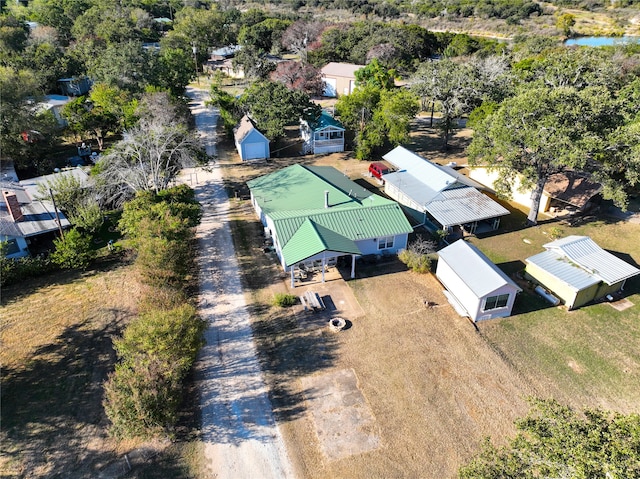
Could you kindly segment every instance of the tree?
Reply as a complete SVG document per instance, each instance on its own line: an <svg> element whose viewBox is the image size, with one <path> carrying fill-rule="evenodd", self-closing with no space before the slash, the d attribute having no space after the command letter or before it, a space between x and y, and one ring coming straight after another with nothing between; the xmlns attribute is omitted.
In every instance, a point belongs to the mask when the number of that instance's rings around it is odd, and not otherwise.
<svg viewBox="0 0 640 479"><path fill-rule="evenodd" d="M381 90L380 102L374 113L373 121L384 134L387 141L395 146L402 144L408 140L410 128L410 122L418 112L419 108L419 103L417 98L412 92L402 89L395 90Z"/></svg>
<svg viewBox="0 0 640 479"><path fill-rule="evenodd" d="M394 88L394 80L396 76L395 70L385 68L375 57L366 66L355 71L356 85L369 85L377 87L383 90Z"/></svg>
<svg viewBox="0 0 640 479"><path fill-rule="evenodd" d="M459 472L460 479L545 478L555 477L588 478L630 478L640 476L640 414L623 415L615 412L608 412L598 409L588 409L578 412L553 400L532 399L530 411L526 417L516 422L518 433L507 446L495 447L488 441L484 444L482 452Z"/></svg>
<svg viewBox="0 0 640 479"><path fill-rule="evenodd" d="M278 62L275 70L271 75L272 80L281 82L290 89L295 90L299 90L311 96L318 96L322 94L323 88L323 83L320 71L312 65L294 61Z"/></svg>
<svg viewBox="0 0 640 479"><path fill-rule="evenodd" d="M63 268L68 269L74 269L78 268L85 269L95 257L96 253L91 247L91 241L89 237L81 234L75 227L67 232L63 238L54 239L55 250L51 256L53 262Z"/></svg>
<svg viewBox="0 0 640 479"><path fill-rule="evenodd" d="M604 149L603 136L608 128L598 119L615 117L614 106L604 89L592 89L580 92L572 88L532 88L504 101L495 113L489 115L480 125L468 150L472 164L482 163L497 171L500 178L497 189L509 196L515 175L521 175L523 188L533 188L528 224L536 224L541 196L547 179L552 175L569 169L589 174L599 169L601 165L595 160Z"/></svg>
<svg viewBox="0 0 640 479"><path fill-rule="evenodd" d="M307 63L307 54L310 47L319 40L322 33L326 27L326 24L322 22L310 22L299 20L289 26L282 35L281 40L282 46L286 49L292 51L298 55L302 63Z"/></svg>
<svg viewBox="0 0 640 479"><path fill-rule="evenodd" d="M284 126L298 124L300 119L311 120L317 118L320 112L320 107L312 102L306 93L296 90L291 90L279 82L262 81L254 83L247 88L239 100L240 107L256 122L267 138L274 141L284 136Z"/></svg>
<svg viewBox="0 0 640 479"><path fill-rule="evenodd" d="M568 37L572 35L572 28L576 22L575 15L569 13L565 13L558 16L556 22L556 27L562 32L564 36Z"/></svg>
<svg viewBox="0 0 640 479"><path fill-rule="evenodd" d="M170 183L183 167L195 164L203 155L202 148L197 138L183 125L174 122L162 123L154 119L142 119L139 124L123 133L123 139L102 155L98 164L99 174L99 185L102 190L102 203L119 205L139 191L151 191L158 192L167 188Z"/></svg>
<svg viewBox="0 0 640 479"><path fill-rule="evenodd" d="M410 80L411 90L423 99L423 110L427 100L437 107L442 114L437 126L442 130L443 148L446 151L451 132L457 125L457 119L464 114L468 113L477 105L480 94L476 88L473 69L468 63L458 63L448 59L435 62L424 62Z"/></svg>
<svg viewBox="0 0 640 479"><path fill-rule="evenodd" d="M76 134L80 141L86 137L91 137L97 141L99 149L103 150L104 140L108 132L114 132L118 131L118 119L113 115L100 106L94 104L83 95L74 99L65 105L62 110L62 115L66 120L68 124L68 128Z"/></svg>

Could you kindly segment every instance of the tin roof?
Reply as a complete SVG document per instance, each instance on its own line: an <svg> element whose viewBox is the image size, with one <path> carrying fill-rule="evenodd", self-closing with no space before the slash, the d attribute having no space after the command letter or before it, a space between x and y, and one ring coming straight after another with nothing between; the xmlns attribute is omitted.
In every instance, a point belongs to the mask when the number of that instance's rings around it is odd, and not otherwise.
<svg viewBox="0 0 640 479"><path fill-rule="evenodd" d="M323 110L319 116L315 121L309 122L309 125L312 130L317 131L321 130L325 128L330 127L338 128L342 130L345 129L341 123L333 117L327 112Z"/></svg>
<svg viewBox="0 0 640 479"><path fill-rule="evenodd" d="M253 197L260 207L273 221L286 263L290 265L318 253L318 249L357 253L353 251L356 241L383 236L391 236L410 233L412 228L399 205L395 202L374 194L355 183L339 171L331 167L305 166L296 164L247 182ZM289 246L289 241L295 241Z"/></svg>
<svg viewBox="0 0 640 479"><path fill-rule="evenodd" d="M602 281L609 285L614 284L640 274L640 270L601 248L590 237L573 235L542 245L547 251L526 260L546 270L566 283L581 289L580 285L588 283L583 274L586 274L593 279L591 283ZM552 265L552 259L556 261Z"/></svg>
<svg viewBox="0 0 640 479"><path fill-rule="evenodd" d="M461 239L438 251L439 259L445 261L462 281L473 291L476 296L480 298L508 284L518 291L522 291L520 287L492 262L475 246Z"/></svg>
<svg viewBox="0 0 640 479"><path fill-rule="evenodd" d="M45 201L32 200L23 187L14 183L0 182L0 187L5 191L15 193L24 217L22 221L14 222L4 200L0 200L0 234L12 237L27 237L34 236L57 230L58 226L55 215L55 211L51 202ZM67 218L59 211L59 215L62 227L68 227L70 224Z"/></svg>

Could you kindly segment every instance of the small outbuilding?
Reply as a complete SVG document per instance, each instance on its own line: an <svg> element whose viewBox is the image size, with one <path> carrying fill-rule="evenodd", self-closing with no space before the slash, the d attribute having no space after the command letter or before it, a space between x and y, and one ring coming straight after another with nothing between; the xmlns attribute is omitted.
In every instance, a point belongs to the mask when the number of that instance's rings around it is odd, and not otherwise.
<svg viewBox="0 0 640 479"><path fill-rule="evenodd" d="M241 120L239 124L234 131L235 145L242 161L265 159L270 158L269 141L256 127L252 120L246 114Z"/></svg>
<svg viewBox="0 0 640 479"><path fill-rule="evenodd" d="M435 275L446 289L443 293L459 315L468 317L474 322L496 318L510 316L517 294L523 290L482 253L479 249L463 240L458 240L440 251Z"/></svg>
<svg viewBox="0 0 640 479"><path fill-rule="evenodd" d="M573 235L543 245L546 251L526 259L526 276L550 291L564 302L568 309L574 309L623 289L626 280L640 274L640 270L598 246L590 237Z"/></svg>
<svg viewBox="0 0 640 479"><path fill-rule="evenodd" d="M342 95L347 95L353 92L356 86L355 70L356 71L364 67L364 65L346 63L330 62L321 69L321 73L323 82L323 96L330 97L336 97Z"/></svg>
<svg viewBox="0 0 640 479"><path fill-rule="evenodd" d="M344 152L344 137L345 129L339 121L334 118L326 111L322 111L318 118L315 121L309 122L305 120L301 120L300 130L301 136L304 141L303 150L304 153L320 154Z"/></svg>

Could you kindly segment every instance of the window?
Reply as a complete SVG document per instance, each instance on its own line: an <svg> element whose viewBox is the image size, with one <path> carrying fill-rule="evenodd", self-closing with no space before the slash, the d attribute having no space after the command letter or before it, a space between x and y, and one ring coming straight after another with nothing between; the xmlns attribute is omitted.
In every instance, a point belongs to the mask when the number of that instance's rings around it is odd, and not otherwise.
<svg viewBox="0 0 640 479"><path fill-rule="evenodd" d="M487 297L485 301L485 305L483 309L484 311L502 308L506 307L509 299L509 294L502 294L504 295L493 296Z"/></svg>
<svg viewBox="0 0 640 479"><path fill-rule="evenodd" d="M381 250L391 248L393 247L394 239L394 237L383 237L378 239L378 249Z"/></svg>

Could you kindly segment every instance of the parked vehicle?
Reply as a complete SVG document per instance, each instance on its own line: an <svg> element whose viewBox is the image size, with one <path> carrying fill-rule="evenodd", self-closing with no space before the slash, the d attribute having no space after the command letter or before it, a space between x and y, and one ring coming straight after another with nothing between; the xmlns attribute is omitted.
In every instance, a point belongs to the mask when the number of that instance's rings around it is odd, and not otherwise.
<svg viewBox="0 0 640 479"><path fill-rule="evenodd" d="M369 166L369 175L376 178L381 182L384 183L382 176L390 172L390 169L384 163L380 162L372 162Z"/></svg>

